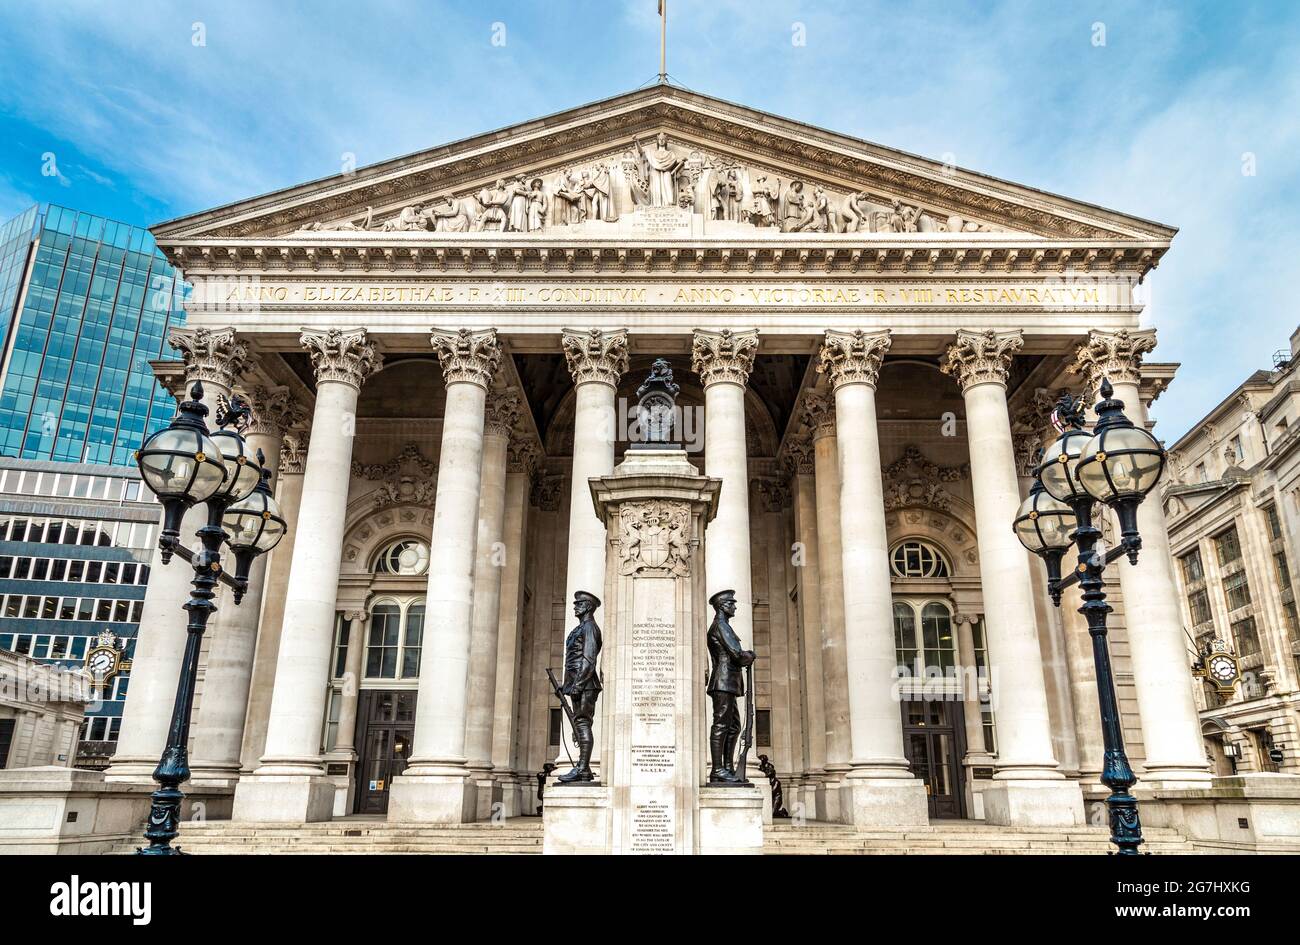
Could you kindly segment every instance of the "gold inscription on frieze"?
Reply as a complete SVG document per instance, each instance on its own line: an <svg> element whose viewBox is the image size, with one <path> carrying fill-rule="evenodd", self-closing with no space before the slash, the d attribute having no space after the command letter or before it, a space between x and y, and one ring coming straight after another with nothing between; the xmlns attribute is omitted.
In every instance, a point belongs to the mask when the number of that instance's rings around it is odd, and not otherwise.
<svg viewBox="0 0 1300 945"><path fill-rule="evenodd" d="M501 307L554 305L604 307L647 306L704 308L747 307L754 308L995 307L1112 307L1128 303L1129 295L1118 282L1014 284L985 283L779 284L691 284L653 283L612 285L561 283L296 283L271 282L254 278L199 280L194 292L196 304L338 305L359 304L382 306L427 305Z"/></svg>

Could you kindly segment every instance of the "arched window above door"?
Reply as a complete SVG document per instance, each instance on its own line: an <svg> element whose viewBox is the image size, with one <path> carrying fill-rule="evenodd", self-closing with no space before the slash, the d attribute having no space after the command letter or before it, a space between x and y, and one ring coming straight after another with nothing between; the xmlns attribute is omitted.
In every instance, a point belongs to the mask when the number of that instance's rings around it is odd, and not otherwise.
<svg viewBox="0 0 1300 945"><path fill-rule="evenodd" d="M908 674L918 678L936 674L945 675L956 667L956 641L951 607L945 602L935 600L925 601L900 599L893 602L893 615L898 666L906 669Z"/></svg>
<svg viewBox="0 0 1300 945"><path fill-rule="evenodd" d="M930 543L917 540L909 540L898 544L893 550L890 557L891 571L895 576L905 578L947 578L951 573L947 560L941 551Z"/></svg>

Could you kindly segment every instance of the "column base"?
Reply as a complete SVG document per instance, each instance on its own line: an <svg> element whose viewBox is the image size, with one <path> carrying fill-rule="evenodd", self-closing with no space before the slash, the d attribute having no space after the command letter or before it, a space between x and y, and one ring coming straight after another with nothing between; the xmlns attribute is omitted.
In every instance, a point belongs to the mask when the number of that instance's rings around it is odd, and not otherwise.
<svg viewBox="0 0 1300 945"><path fill-rule="evenodd" d="M754 855L763 853L764 817L764 794L756 783L750 788L717 788L701 787L699 797L699 814L697 840L697 852L702 855Z"/></svg>
<svg viewBox="0 0 1300 945"><path fill-rule="evenodd" d="M562 790L546 790L543 807L544 839L543 854L604 855L611 851L611 817L608 787L569 787Z"/></svg>
<svg viewBox="0 0 1300 945"><path fill-rule="evenodd" d="M791 806L787 805L792 817L807 820L816 820L821 818L821 809L818 803L819 792L823 792L824 788L819 778L809 778L804 781L796 798L802 809L798 810Z"/></svg>
<svg viewBox="0 0 1300 945"><path fill-rule="evenodd" d="M241 777L236 787L232 821L304 823L330 821L333 817L336 788L331 778L317 775L264 775L255 774Z"/></svg>
<svg viewBox="0 0 1300 945"><path fill-rule="evenodd" d="M198 764L192 767L189 784L198 786L220 788L234 790L242 775L238 763L232 765Z"/></svg>
<svg viewBox="0 0 1300 945"><path fill-rule="evenodd" d="M995 780L983 791L984 819L991 824L1011 826L1078 826L1086 823L1082 791L1079 782L1071 780Z"/></svg>
<svg viewBox="0 0 1300 945"><path fill-rule="evenodd" d="M414 822L455 824L473 822L478 819L479 785L466 772L462 774L436 775L401 775L393 779L390 791L387 818L388 822Z"/></svg>
<svg viewBox="0 0 1300 945"><path fill-rule="evenodd" d="M1139 782L1142 787L1154 791L1183 790L1208 790L1214 783L1214 777L1209 770L1189 768L1154 768L1147 766L1144 770Z"/></svg>
<svg viewBox="0 0 1300 945"><path fill-rule="evenodd" d="M840 822L858 826L911 826L928 824L928 801L924 783L910 776L898 778L860 777L849 775L839 785Z"/></svg>
<svg viewBox="0 0 1300 945"><path fill-rule="evenodd" d="M151 761L143 759L124 759L114 761L103 773L104 781L108 783L137 784L154 784L152 775L158 764L158 758Z"/></svg>
<svg viewBox="0 0 1300 945"><path fill-rule="evenodd" d="M476 790L475 821L490 821L499 816L509 816L504 814L505 804L503 787L501 782L491 775L485 775L474 780Z"/></svg>

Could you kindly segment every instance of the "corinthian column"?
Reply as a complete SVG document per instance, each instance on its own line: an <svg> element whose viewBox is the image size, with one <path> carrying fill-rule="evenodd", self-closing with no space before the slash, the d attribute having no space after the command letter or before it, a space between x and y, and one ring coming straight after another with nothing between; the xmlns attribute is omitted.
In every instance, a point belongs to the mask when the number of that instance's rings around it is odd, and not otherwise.
<svg viewBox="0 0 1300 945"><path fill-rule="evenodd" d="M695 330L692 347L692 368L699 376L705 392L705 434L706 474L722 480L715 517L707 526L705 549L706 597L725 589L733 589L740 606L731 623L744 649L753 649L753 599L750 553L749 484L745 421L745 389L759 344L757 330L738 332L725 329L718 332Z"/></svg>
<svg viewBox="0 0 1300 945"><path fill-rule="evenodd" d="M827 331L817 367L829 377L834 393L840 496L841 580L845 629L844 648L849 716L850 767L840 789L840 820L855 824L926 824L927 804L924 785L912 777L904 753L900 710L894 678L896 663L887 539L875 396L880 367L891 342L889 332L856 332ZM828 771L833 741L828 734Z"/></svg>
<svg viewBox="0 0 1300 945"><path fill-rule="evenodd" d="M284 591L285 607L264 755L254 774L240 779L235 796L233 819L305 822L330 819L336 790L321 764L320 740L333 638L338 577L347 504L357 401L363 381L380 368L381 358L364 329L349 330L303 331L300 342L311 358L317 382L310 441L299 507L305 540L295 542L287 585Z"/></svg>
<svg viewBox="0 0 1300 945"><path fill-rule="evenodd" d="M575 591L583 590L604 598L607 539L605 524L595 511L590 490L590 479L611 475L614 467L615 442L618 428L615 404L617 386L628 365L628 332L592 329L585 331L564 330L560 340L575 387L575 410L570 492L565 607L570 607ZM578 756L568 724L561 725L561 750L557 759L558 771L567 770L566 758ZM603 721L608 707L600 704L594 724L593 766L598 770L602 754ZM599 624L604 620L598 611L595 618Z"/></svg>
<svg viewBox="0 0 1300 945"><path fill-rule="evenodd" d="M473 589L473 610L466 736L466 752L471 775L478 785L477 820L490 818L493 803L502 800L502 787L493 778L492 756L500 609L503 572L509 560L520 554L520 548L503 544L508 450L511 431L520 416L520 397L515 391L495 390L486 404L480 484L477 548Z"/></svg>
<svg viewBox="0 0 1300 945"><path fill-rule="evenodd" d="M187 633L188 613L183 608L189 597L193 571L181 558L164 565L155 547L151 564L151 576L144 600L134 656L132 677L113 763L106 773L107 780L148 783L163 751L179 678ZM202 382L210 427L220 398L229 396L237 378L249 365L248 348L232 328L212 329L200 328L171 330L167 343L180 354L185 366L185 389L178 398L188 399L191 384ZM180 526L181 541L188 544L207 519L207 505L197 504L186 513Z"/></svg>
<svg viewBox="0 0 1300 945"><path fill-rule="evenodd" d="M1077 782L1064 780L1053 754L1047 696L1035 616L1028 554L1017 542L1012 527L1020 499L1005 385L1012 358L1024 343L1020 331L961 331L948 349L942 369L960 382L966 406L978 549L998 741L997 767L993 785L984 794L986 817L992 823L1034 825L1083 823L1082 795Z"/></svg>
<svg viewBox="0 0 1300 945"><path fill-rule="evenodd" d="M1138 508L1137 522L1143 544L1137 564L1117 562L1145 752L1143 786L1160 788L1203 787L1210 778L1193 691L1193 681L1187 667L1186 642L1163 508L1158 496L1152 493ZM1090 332L1087 342L1079 346L1072 371L1083 376L1094 396L1102 380L1108 378L1134 424L1151 426L1139 392L1142 357L1155 348L1155 331L1120 332Z"/></svg>
<svg viewBox="0 0 1300 945"><path fill-rule="evenodd" d="M429 644L422 657L412 756L405 773L393 780L387 817L393 821L470 822L477 814L477 789L466 762L466 717L471 649L474 574L487 391L499 367L501 352L494 329L446 331L433 330L431 340L443 370L446 396L430 557L425 632Z"/></svg>
<svg viewBox="0 0 1300 945"><path fill-rule="evenodd" d="M254 560L242 604L235 606L227 594L218 612L205 664L203 697L198 708L193 739L195 761L191 780L198 784L233 784L239 777L241 749L267 572L267 556L263 555ZM258 385L247 393L252 413L246 436L251 455L261 452L274 483L279 474L279 461L286 431L306 420L306 413L285 388L270 390Z"/></svg>

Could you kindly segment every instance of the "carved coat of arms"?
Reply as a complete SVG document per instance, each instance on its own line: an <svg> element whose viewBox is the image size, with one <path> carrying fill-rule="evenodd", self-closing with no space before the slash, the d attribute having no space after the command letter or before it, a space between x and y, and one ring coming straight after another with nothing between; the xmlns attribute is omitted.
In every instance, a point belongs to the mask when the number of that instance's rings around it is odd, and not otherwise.
<svg viewBox="0 0 1300 945"><path fill-rule="evenodd" d="M654 501L623 507L620 511L620 574L629 575L644 570L664 570L683 577L689 574L690 510L685 504Z"/></svg>

